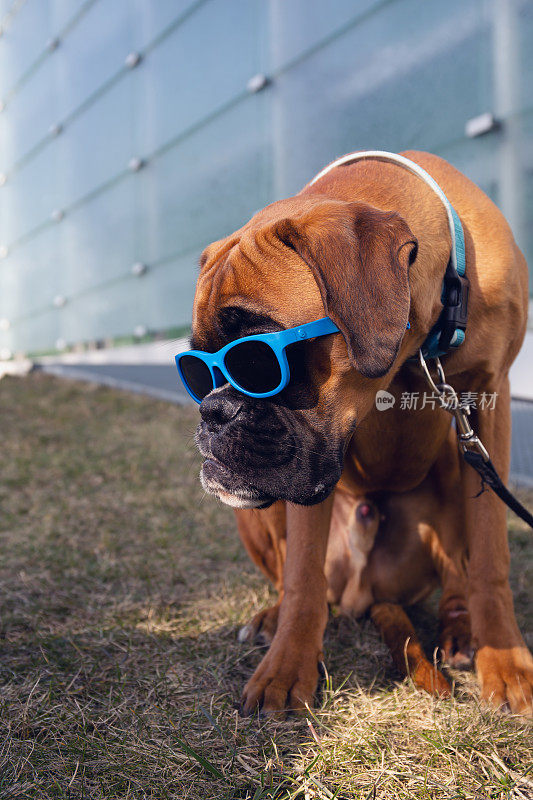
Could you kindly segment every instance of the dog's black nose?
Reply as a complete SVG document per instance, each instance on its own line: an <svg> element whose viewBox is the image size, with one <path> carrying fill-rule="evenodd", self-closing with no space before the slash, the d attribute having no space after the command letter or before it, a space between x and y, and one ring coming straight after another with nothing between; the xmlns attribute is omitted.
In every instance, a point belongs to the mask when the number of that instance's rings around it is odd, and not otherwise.
<svg viewBox="0 0 533 800"><path fill-rule="evenodd" d="M206 396L200 405L200 413L203 420L210 429L215 429L223 426L238 415L243 405L242 398L238 396L234 396L216 392Z"/></svg>

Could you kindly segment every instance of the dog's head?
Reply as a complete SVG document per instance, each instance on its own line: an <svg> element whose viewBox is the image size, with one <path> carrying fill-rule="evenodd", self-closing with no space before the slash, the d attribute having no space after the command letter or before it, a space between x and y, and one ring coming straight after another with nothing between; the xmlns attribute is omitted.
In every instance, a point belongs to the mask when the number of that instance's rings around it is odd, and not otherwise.
<svg viewBox="0 0 533 800"><path fill-rule="evenodd" d="M278 395L261 399L248 398L227 384L210 393L200 405L201 421L195 438L205 461L200 475L204 488L228 504L242 508L264 506L279 498L304 505L322 501L332 490L340 477L345 449L356 425L372 407L376 390L390 382L407 325L410 302L408 271L416 253L416 241L402 217L360 203L301 196L269 205L236 233L209 246L202 255L193 315L192 348L213 352L240 336L277 331L329 316L342 332L289 346L286 350L292 379Z"/></svg>

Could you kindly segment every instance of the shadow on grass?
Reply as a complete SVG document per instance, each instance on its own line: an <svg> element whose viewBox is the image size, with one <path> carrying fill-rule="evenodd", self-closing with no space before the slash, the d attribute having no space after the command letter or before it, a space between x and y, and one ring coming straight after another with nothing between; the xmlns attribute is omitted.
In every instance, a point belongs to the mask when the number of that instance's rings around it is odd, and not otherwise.
<svg viewBox="0 0 533 800"><path fill-rule="evenodd" d="M178 629L199 623L190 616L201 598L190 593L182 608L177 605L155 611L152 601L137 608L137 620L118 626L105 613L89 627L80 628L81 618L47 615L35 624L13 620L0 642L0 740L4 741L3 774L9 789L0 781L0 797L10 797L13 787L26 787L27 796L56 797L68 786L73 796L100 790L113 797L133 787L145 789L148 775L152 791L184 792L193 780L206 794L189 794L196 797L239 797L252 797L262 782L274 784L274 764L278 764L278 785L286 768L300 748L310 741L310 730L306 720L291 714L286 721L240 716L238 709L240 692L266 650L237 642L238 625L217 625L189 636ZM372 624L331 616L325 638L325 655L331 683L322 687L321 702L326 709L335 686L343 682L345 691L356 688L368 695L391 692L397 676ZM224 595L224 585L210 586L211 602ZM127 595L114 598L119 610L127 603Z"/></svg>
<svg viewBox="0 0 533 800"><path fill-rule="evenodd" d="M172 797L252 797L261 783L273 782L272 762L287 759L310 738L306 721L294 716L285 721L241 717L237 710L239 692L263 653L257 648L236 644L236 628L224 626L194 636L144 633L134 629L94 629L75 634L49 634L12 629L0 646L1 717L0 739L4 742L1 763L0 796L55 797L69 789L73 797L100 791L107 797L121 796L119 792L134 791L169 792ZM188 792L193 781L198 794Z"/></svg>
<svg viewBox="0 0 533 800"><path fill-rule="evenodd" d="M231 598L223 576L210 582L208 591L189 589L181 603L164 604L147 593L132 603L127 588L115 589L113 607L95 610L89 585L77 587L75 603L70 603L68 592L58 601L44 603L42 593L33 589L13 612L0 640L0 741L4 742L1 761L0 799L22 789L27 797L92 796L118 796L125 791L166 791L181 797L253 797L261 782L280 785L295 753L311 739L307 720L292 715L285 721L255 717L243 719L238 712L240 691L266 651L237 641L239 626L217 623L224 611L231 617L238 606L241 623L256 610L257 595L244 572L244 586ZM331 616L325 638L325 655L331 682L373 694L391 690L396 674L372 624ZM326 708L332 692L331 683L320 694ZM185 792L194 780L199 794Z"/></svg>
<svg viewBox="0 0 533 800"><path fill-rule="evenodd" d="M44 625L11 625L0 644L0 741L4 741L0 763L0 797L143 797L240 798L295 797L295 762L321 730L320 718L310 721L290 714L286 721L256 717L242 718L238 711L240 692L265 650L237 642L238 625L217 625L189 636L171 628L191 624L190 612L201 598L190 596L183 607L166 607L162 613L139 613L137 624L118 626L102 619L79 631L77 617L71 631L68 619L49 617ZM319 717L330 712L339 693L333 688L343 682L342 691L381 699L394 691L397 674L371 622L330 616L325 639L325 656L331 681L321 691ZM418 631L422 620L429 642L436 618L425 608L413 615ZM212 595L225 594L223 584ZM119 609L127 597L116 597ZM50 632L56 623L62 632Z"/></svg>

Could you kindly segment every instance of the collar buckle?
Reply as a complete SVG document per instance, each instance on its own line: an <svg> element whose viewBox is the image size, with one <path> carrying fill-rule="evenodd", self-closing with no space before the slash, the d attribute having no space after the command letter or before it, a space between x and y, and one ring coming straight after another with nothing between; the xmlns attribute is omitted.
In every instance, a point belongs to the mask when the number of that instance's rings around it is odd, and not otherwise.
<svg viewBox="0 0 533 800"><path fill-rule="evenodd" d="M463 341L467 323L469 287L469 280L465 276L461 276L449 261L444 278L442 297L443 309L437 326L440 330L439 343L439 350L444 353L452 346L456 346Z"/></svg>

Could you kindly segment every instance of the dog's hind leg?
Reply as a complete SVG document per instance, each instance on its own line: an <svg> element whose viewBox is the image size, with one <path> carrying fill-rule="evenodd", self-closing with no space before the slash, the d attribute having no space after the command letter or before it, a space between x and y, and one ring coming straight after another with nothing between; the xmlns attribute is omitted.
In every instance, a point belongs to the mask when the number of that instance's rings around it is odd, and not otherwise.
<svg viewBox="0 0 533 800"><path fill-rule="evenodd" d="M417 688L441 697L449 697L452 691L446 679L436 667L429 662L417 637L411 622L401 606L393 603L375 603L371 609L371 618L381 634L391 653L395 665L403 676L409 675L414 684Z"/></svg>
<svg viewBox="0 0 533 800"><path fill-rule="evenodd" d="M394 536L394 547L401 541L403 558L394 558L395 571L393 580L399 597L410 604L418 600L417 589L431 588L431 573L436 573L442 587L442 594L439 604L440 647L443 661L453 667L462 669L471 667L473 655L467 597L467 582L465 562L464 525L461 502L457 502L460 473L455 431L450 430L448 441L423 484L412 492L391 498L389 511L390 525L403 521L403 528L389 534ZM391 599L390 588L385 585L377 599Z"/></svg>
<svg viewBox="0 0 533 800"><path fill-rule="evenodd" d="M470 669L473 663L474 653L467 599L467 587L466 576L460 550L462 546L461 537L462 531L460 523L453 512L452 497L446 504L446 511L441 513L438 526L439 530L438 535L439 545L434 537L432 551L435 567L439 575L442 588L438 614L439 622L439 642L442 660L446 664L457 669Z"/></svg>
<svg viewBox="0 0 533 800"><path fill-rule="evenodd" d="M472 642L471 625L466 596L466 575L457 560L447 559L442 556L437 560L443 589L439 604L439 642L442 661L449 666L458 669L469 669L473 666L474 651Z"/></svg>
<svg viewBox="0 0 533 800"><path fill-rule="evenodd" d="M238 531L241 539L251 559L271 582L278 592L282 591L283 581L283 572L286 550L286 515L285 502L278 501L266 509L235 510Z"/></svg>
<svg viewBox="0 0 533 800"><path fill-rule="evenodd" d="M266 576L278 592L278 600L275 604L260 611L239 632L239 641L254 641L269 645L273 638L277 628L279 608L283 594L283 572L286 549L286 511L284 502L278 501L268 508L261 510L236 510L237 525L240 537L252 561Z"/></svg>
<svg viewBox="0 0 533 800"><path fill-rule="evenodd" d="M439 640L443 663L458 669L471 669L473 662L474 652L472 644L470 617L465 598L457 596L451 599L445 604L440 603L439 614Z"/></svg>
<svg viewBox="0 0 533 800"><path fill-rule="evenodd" d="M272 606L263 609L255 615L247 624L240 628L238 635L239 642L253 642L259 645L264 645L269 646L273 639L277 628L281 595L277 602Z"/></svg>

